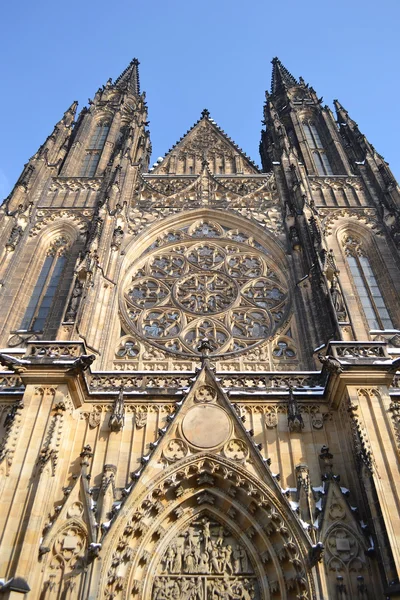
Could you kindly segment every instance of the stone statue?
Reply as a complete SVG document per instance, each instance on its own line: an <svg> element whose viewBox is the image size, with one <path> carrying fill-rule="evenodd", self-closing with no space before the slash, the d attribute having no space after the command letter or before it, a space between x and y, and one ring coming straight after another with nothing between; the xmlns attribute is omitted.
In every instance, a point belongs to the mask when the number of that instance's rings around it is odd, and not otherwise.
<svg viewBox="0 0 400 600"><path fill-rule="evenodd" d="M123 388L120 389L118 396L114 403L112 415L110 416L109 425L111 431L118 432L123 428L124 424L124 412L125 414L124 405Z"/></svg>
<svg viewBox="0 0 400 600"><path fill-rule="evenodd" d="M124 232L121 226L117 226L114 230L113 235L111 246L114 249L118 249L121 245L124 236Z"/></svg>
<svg viewBox="0 0 400 600"><path fill-rule="evenodd" d="M347 317L346 310L343 299L340 289L338 285L338 281L336 276L333 276L330 288L330 292L332 300L333 305L335 309L339 321L345 321Z"/></svg>
<svg viewBox="0 0 400 600"><path fill-rule="evenodd" d="M12 228L12 229L8 240L6 244L6 248L9 252L14 251L20 240L23 234L23 230L22 226L18 225L17 225Z"/></svg>
<svg viewBox="0 0 400 600"><path fill-rule="evenodd" d="M77 278L75 284L65 317L67 321L74 321L76 317L82 294L83 288L83 284Z"/></svg>

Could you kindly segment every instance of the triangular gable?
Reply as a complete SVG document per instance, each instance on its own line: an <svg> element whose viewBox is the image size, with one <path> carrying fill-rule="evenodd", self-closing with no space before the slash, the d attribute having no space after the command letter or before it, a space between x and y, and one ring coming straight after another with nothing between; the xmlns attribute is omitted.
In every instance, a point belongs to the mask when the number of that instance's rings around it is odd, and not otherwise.
<svg viewBox="0 0 400 600"><path fill-rule="evenodd" d="M309 539L298 516L292 509L278 482L269 469L269 462L264 459L259 449L252 439L252 431L245 429L247 425L236 411L210 367L207 358L202 368L197 374L184 399L178 403L178 410L169 420L169 425L163 430L158 430L161 435L157 442L150 444L151 452L142 458L142 466L134 475L134 496L140 496L144 489L148 489L148 484L159 476L161 470L184 462L192 456L214 455L237 466L242 470L247 471L250 477L266 485L281 507L284 513L290 513L291 520L295 520L305 539Z"/></svg>
<svg viewBox="0 0 400 600"><path fill-rule="evenodd" d="M238 173L251 175L260 173L259 169L239 147L225 133L209 116L208 111L204 110L202 116L168 152L163 159L152 171L152 175L177 174L195 175L201 172L204 161L207 161L210 171L215 174L234 174Z"/></svg>
<svg viewBox="0 0 400 600"><path fill-rule="evenodd" d="M318 520L319 524L319 539L324 542L329 536L329 532L335 528L343 529L344 528L350 531L365 543L363 532L360 523L356 517L355 507L353 511L346 498L348 491L346 488L341 488L333 478L327 481L327 490L322 500L322 509Z"/></svg>
<svg viewBox="0 0 400 600"><path fill-rule="evenodd" d="M236 573L246 573L246 580L260 591L259 597L267 597L268 589L284 593L283 586L303 592L310 589L311 575L305 570L314 564L314 554L311 540L268 467L242 421L204 357L202 368L196 375L185 397L177 403L177 411L169 417L169 425L159 430L160 438L150 445L150 453L142 458L142 466L133 476L134 481L114 518L103 531L102 546L104 585L111 581L108 590L114 593L122 581L131 581L133 596L139 599L157 595L157 590L169 585L168 572L180 580L190 580L197 568L187 562L182 570L181 558L186 547L187 554L203 560L208 573L221 573L215 557L222 547L228 552L226 578L235 581ZM245 565L238 560L239 553L245 560ZM204 553L197 555L195 547Z"/></svg>

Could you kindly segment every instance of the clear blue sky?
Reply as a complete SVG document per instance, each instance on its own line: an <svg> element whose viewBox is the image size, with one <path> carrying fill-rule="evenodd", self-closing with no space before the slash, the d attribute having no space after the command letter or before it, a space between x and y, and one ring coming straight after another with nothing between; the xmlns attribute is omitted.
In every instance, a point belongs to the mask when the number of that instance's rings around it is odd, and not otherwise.
<svg viewBox="0 0 400 600"><path fill-rule="evenodd" d="M258 150L265 89L269 88L271 72L270 61L275 54L296 77L302 75L329 104L338 97L400 179L400 156L397 150L400 119L398 104L400 95L398 27L400 19L400 0L338 0L334 2L289 0L285 2L266 0L204 0L198 3L191 0L130 0L67 2L21 0L7 3L3 6L0 43L3 92L0 97L1 132L0 157L0 199L9 192L25 163L43 141L71 102L78 99L81 109L109 77L115 79L135 55L140 61L141 86L147 94L154 160L165 153L198 118L205 106L220 126L260 165Z"/></svg>

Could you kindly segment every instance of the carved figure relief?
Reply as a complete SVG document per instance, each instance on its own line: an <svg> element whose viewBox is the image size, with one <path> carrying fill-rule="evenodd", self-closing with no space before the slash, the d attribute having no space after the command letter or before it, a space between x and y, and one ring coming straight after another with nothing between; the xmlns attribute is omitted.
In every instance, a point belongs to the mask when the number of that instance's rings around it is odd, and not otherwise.
<svg viewBox="0 0 400 600"><path fill-rule="evenodd" d="M191 522L185 531L180 532L172 541L164 553L157 570L152 592L152 600L173 600L177 599L194 600L256 600L260 599L257 580L245 549L221 524L206 517Z"/></svg>
<svg viewBox="0 0 400 600"><path fill-rule="evenodd" d="M278 423L278 416L276 412L267 412L265 415L265 423L267 428L272 429L276 427Z"/></svg>
<svg viewBox="0 0 400 600"><path fill-rule="evenodd" d="M90 428L93 429L99 426L101 419L101 413L102 412L93 410L94 411L90 412L88 421L89 425Z"/></svg>
<svg viewBox="0 0 400 600"><path fill-rule="evenodd" d="M131 271L131 281L125 289L121 306L124 322L124 328L163 350L195 354L200 340L206 336L209 340L214 353L245 351L270 338L279 327L288 311L289 301L287 284L279 270L261 250L249 251L249 247L242 242L239 233L232 239L226 238L221 226L206 222L198 222L187 231L192 236L182 241L168 243L164 250L158 247L139 260ZM294 352L288 348L284 357L294 357ZM196 240L196 236L209 237L210 241ZM248 235L242 238L247 241Z"/></svg>

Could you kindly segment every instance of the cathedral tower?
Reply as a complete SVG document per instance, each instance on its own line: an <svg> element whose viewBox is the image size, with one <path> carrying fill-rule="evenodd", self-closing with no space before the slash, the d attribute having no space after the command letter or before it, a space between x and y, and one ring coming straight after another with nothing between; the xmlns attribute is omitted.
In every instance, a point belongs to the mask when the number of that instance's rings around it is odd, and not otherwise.
<svg viewBox="0 0 400 600"><path fill-rule="evenodd" d="M260 149L261 171L206 111L166 154L149 169L151 150L145 96L139 89L139 63L135 58L116 81L109 80L75 119L78 103L74 102L30 161L0 211L0 325L1 401L0 422L0 597L39 600L169 600L259 600L400 598L399 446L400 426L397 371L400 342L399 189L388 167L337 100L337 119L310 85L294 77L276 57L272 62L272 86L266 97Z"/></svg>

